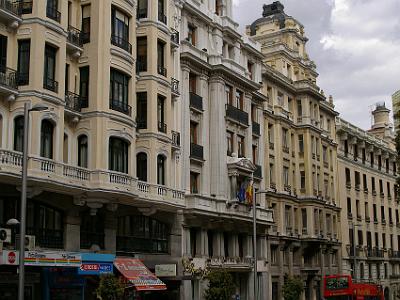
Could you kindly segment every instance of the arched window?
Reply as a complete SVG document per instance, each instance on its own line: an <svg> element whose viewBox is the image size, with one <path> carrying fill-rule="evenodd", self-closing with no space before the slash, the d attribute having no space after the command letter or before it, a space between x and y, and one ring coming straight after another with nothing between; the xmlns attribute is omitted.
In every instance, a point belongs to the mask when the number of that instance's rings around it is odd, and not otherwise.
<svg viewBox="0 0 400 300"><path fill-rule="evenodd" d="M80 135L78 138L78 166L80 167L87 168L88 166L88 139L86 135Z"/></svg>
<svg viewBox="0 0 400 300"><path fill-rule="evenodd" d="M124 173L128 173L128 152L129 144L125 141L119 138L113 137L111 137L109 141L109 168L110 170Z"/></svg>
<svg viewBox="0 0 400 300"><path fill-rule="evenodd" d="M24 124L24 118L23 116L19 116L14 119L14 144L13 148L15 151L19 151L22 152L23 150L23 144Z"/></svg>
<svg viewBox="0 0 400 300"><path fill-rule="evenodd" d="M47 158L52 159L53 157L53 135L54 127L50 120L44 120L42 121L41 132L41 142L40 146L41 146L40 150L41 156Z"/></svg>
<svg viewBox="0 0 400 300"><path fill-rule="evenodd" d="M165 157L162 155L158 155L157 160L157 183L161 185L165 185Z"/></svg>
<svg viewBox="0 0 400 300"><path fill-rule="evenodd" d="M137 154L137 176L138 180L147 182L147 154L142 152Z"/></svg>

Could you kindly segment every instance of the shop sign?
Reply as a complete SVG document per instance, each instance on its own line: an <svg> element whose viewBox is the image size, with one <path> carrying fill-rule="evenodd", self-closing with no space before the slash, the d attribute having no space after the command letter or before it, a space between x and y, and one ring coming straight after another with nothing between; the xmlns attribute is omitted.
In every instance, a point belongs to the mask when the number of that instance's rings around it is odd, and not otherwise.
<svg viewBox="0 0 400 300"><path fill-rule="evenodd" d="M81 263L81 255L76 253L64 252L50 252L42 251L44 252L36 251L25 251L25 265L30 266L53 266L76 267L80 267ZM0 264L11 265L19 265L19 251L14 251L6 250L2 252Z"/></svg>
<svg viewBox="0 0 400 300"><path fill-rule="evenodd" d="M113 263L104 263L90 262L86 262L81 264L79 270L78 269L78 274L83 275L97 275L104 274L113 273Z"/></svg>
<svg viewBox="0 0 400 300"><path fill-rule="evenodd" d="M175 277L176 275L176 264L161 264L159 265L155 265L155 275L158 277Z"/></svg>

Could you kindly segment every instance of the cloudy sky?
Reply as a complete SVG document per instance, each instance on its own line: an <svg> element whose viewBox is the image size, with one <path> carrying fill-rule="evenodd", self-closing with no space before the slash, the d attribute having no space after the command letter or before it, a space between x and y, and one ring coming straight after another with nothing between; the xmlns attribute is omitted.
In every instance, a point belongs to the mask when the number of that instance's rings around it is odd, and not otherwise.
<svg viewBox="0 0 400 300"><path fill-rule="evenodd" d="M280 0L285 6L285 12L300 21L305 27L306 34L309 39L307 49L311 59L316 62L319 74L318 85L324 90L326 95L333 94L335 104L342 117L365 129L369 128L371 124L370 111L372 105L377 102L386 101L386 105L391 108L391 96L395 91L400 89L400 0ZM239 21L242 32L245 26L261 16L263 4L270 4L273 0L233 0L235 20Z"/></svg>

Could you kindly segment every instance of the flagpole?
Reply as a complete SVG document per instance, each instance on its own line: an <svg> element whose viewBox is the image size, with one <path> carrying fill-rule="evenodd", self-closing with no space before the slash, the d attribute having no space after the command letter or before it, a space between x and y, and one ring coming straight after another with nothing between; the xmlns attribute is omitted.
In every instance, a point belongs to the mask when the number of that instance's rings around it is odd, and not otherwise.
<svg viewBox="0 0 400 300"><path fill-rule="evenodd" d="M254 180L253 173L251 174L252 194L253 214L253 248L254 264L253 268L254 274L253 273L254 279L254 299L257 300L258 295L257 293L258 289L257 284L257 248L256 224L257 226L256 219L256 197L254 189Z"/></svg>

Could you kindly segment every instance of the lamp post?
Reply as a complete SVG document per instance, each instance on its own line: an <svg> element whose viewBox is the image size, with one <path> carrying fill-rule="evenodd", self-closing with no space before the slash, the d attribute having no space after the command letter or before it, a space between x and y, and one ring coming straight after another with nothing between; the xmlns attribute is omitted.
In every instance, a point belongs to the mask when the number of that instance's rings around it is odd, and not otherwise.
<svg viewBox="0 0 400 300"><path fill-rule="evenodd" d="M23 150L22 173L22 188L21 193L20 216L20 226L19 261L19 269L18 292L18 300L24 300L25 271L24 265L25 249L26 223L26 205L27 183L27 172L28 152L28 148L29 120L29 113L32 111L43 111L48 109L48 107L42 104L38 104L30 108L30 103L24 103L24 131Z"/></svg>

